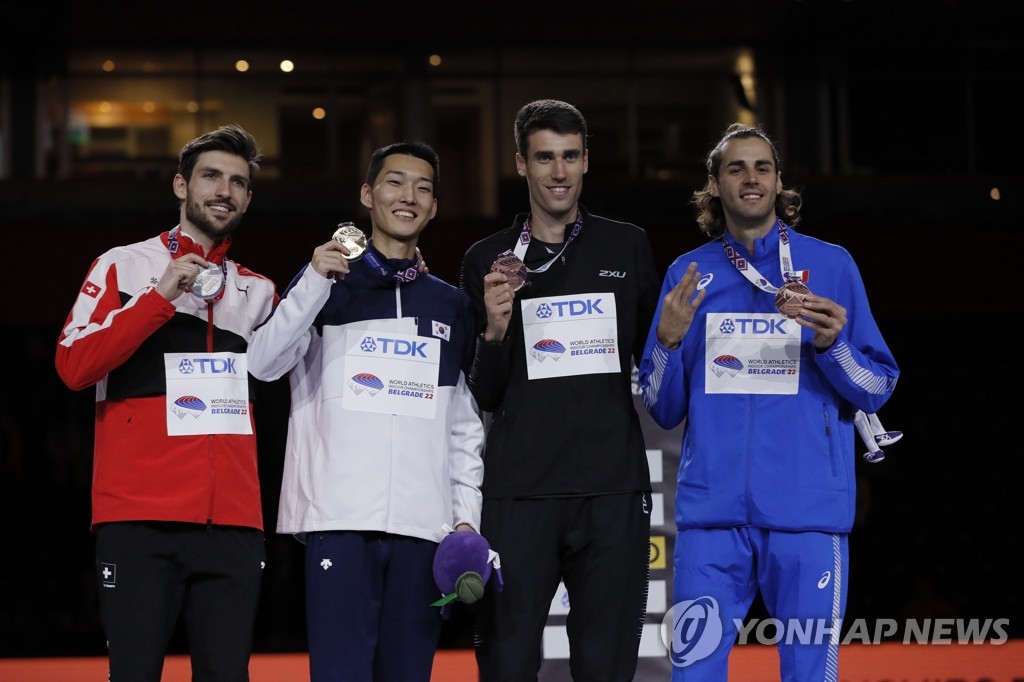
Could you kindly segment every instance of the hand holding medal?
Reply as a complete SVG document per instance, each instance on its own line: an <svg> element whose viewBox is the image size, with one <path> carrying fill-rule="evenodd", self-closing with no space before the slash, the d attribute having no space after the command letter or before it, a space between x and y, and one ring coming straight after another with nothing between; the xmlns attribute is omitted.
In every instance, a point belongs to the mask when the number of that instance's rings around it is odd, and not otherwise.
<svg viewBox="0 0 1024 682"><path fill-rule="evenodd" d="M782 286L776 293L775 302L777 308L780 313L785 316L792 319L799 317L805 300L811 293L808 287L800 281L789 281Z"/></svg>
<svg viewBox="0 0 1024 682"><path fill-rule="evenodd" d="M500 342L506 335L512 312L516 292L524 286L529 272L522 260L510 250L498 255L483 282L483 299L487 314L487 326L484 333L484 339L489 342ZM506 281L500 281L503 276Z"/></svg>
<svg viewBox="0 0 1024 682"><path fill-rule="evenodd" d="M202 299L207 300L213 299L220 295L225 286L225 275L222 266L208 262L207 267L199 266L199 271L195 279L190 288L192 293Z"/></svg>
<svg viewBox="0 0 1024 682"><path fill-rule="evenodd" d="M490 269L490 272L497 272L506 276L507 282L514 292L522 288L525 283L528 273L526 266L520 258L510 251L502 254L495 260Z"/></svg>
<svg viewBox="0 0 1024 682"><path fill-rule="evenodd" d="M347 221L339 224L332 237L335 241L346 249L349 253L345 257L348 262L357 262L363 255L367 248L368 241L364 233L351 222Z"/></svg>
<svg viewBox="0 0 1024 682"><path fill-rule="evenodd" d="M154 280L156 291L169 301L174 301L183 293L191 293L205 300L214 299L223 292L226 276L222 266L211 263L194 253L186 253L177 258L172 258L159 278Z"/></svg>

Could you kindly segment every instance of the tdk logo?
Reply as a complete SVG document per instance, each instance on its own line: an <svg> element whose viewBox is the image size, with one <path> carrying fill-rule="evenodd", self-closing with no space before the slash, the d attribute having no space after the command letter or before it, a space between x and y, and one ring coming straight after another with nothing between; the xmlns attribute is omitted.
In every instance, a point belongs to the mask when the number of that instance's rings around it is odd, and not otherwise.
<svg viewBox="0 0 1024 682"><path fill-rule="evenodd" d="M179 363L179 373L187 375L192 375L198 370L198 374L237 374L235 363L235 358L195 358L191 360L186 358Z"/></svg>
<svg viewBox="0 0 1024 682"><path fill-rule="evenodd" d="M379 346L381 354L389 355L420 357L426 359L426 353L423 351L426 346L426 342L415 342L402 339L396 339L384 337L365 337L360 346L363 351L370 353L375 352Z"/></svg>
<svg viewBox="0 0 1024 682"><path fill-rule="evenodd" d="M573 300L563 301L553 301L539 305L536 311L536 317L543 319L547 319L553 316L561 318L568 317L575 317L589 315L604 315L604 311L600 307L602 298L592 299Z"/></svg>
<svg viewBox="0 0 1024 682"><path fill-rule="evenodd" d="M739 326L739 334L755 334L759 335L770 334L777 334L788 335L788 331L783 326L787 320L783 319L763 319L735 318L734 323ZM721 326L721 330L725 333L731 333L736 330L733 324L726 324L733 322L728 320Z"/></svg>

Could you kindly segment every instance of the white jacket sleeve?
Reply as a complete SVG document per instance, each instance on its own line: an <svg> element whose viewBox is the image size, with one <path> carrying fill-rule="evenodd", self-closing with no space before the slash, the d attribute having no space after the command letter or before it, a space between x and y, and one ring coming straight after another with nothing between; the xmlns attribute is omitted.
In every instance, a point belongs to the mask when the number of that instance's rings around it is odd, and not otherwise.
<svg viewBox="0 0 1024 682"><path fill-rule="evenodd" d="M482 501L481 485L483 478L483 464L482 453L484 442L484 428L479 409L468 387L464 374L460 373L451 407L451 426L449 442L452 504L454 525L467 523L479 532Z"/></svg>
<svg viewBox="0 0 1024 682"><path fill-rule="evenodd" d="M292 369L305 354L310 344L314 320L330 296L331 288L336 281L332 278L325 278L307 265L300 276L284 295L270 317L254 331L247 348L247 360L250 373L259 380L268 381L276 380Z"/></svg>

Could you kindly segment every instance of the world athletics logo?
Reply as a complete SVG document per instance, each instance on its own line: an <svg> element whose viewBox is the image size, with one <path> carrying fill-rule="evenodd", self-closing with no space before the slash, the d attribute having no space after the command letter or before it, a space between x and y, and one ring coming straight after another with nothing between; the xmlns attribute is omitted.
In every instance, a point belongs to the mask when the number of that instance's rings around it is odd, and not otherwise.
<svg viewBox="0 0 1024 682"><path fill-rule="evenodd" d="M530 355L534 357L538 362L542 362L548 358L552 358L554 361L558 361L567 350L559 341L551 339L542 339L533 345L530 351Z"/></svg>
<svg viewBox="0 0 1024 682"><path fill-rule="evenodd" d="M180 397L174 401L171 407L171 411L180 419L184 419L185 415L190 415L194 418L198 419L199 417L207 408L206 404L198 397L190 395L186 395Z"/></svg>
<svg viewBox="0 0 1024 682"><path fill-rule="evenodd" d="M709 364L709 368L716 376L720 377L727 372L730 377L734 377L737 373L743 369L743 364L737 357L730 355L720 355Z"/></svg>
<svg viewBox="0 0 1024 682"><path fill-rule="evenodd" d="M349 379L348 386L353 392L358 395L365 391L369 393L373 398L384 386L383 382L375 375L368 373L358 373Z"/></svg>

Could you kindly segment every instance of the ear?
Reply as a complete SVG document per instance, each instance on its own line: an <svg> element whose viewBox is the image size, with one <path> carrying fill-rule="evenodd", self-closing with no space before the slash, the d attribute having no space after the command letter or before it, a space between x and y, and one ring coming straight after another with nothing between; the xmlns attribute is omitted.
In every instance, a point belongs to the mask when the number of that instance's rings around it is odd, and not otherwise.
<svg viewBox="0 0 1024 682"><path fill-rule="evenodd" d="M172 182L173 191L175 195L179 200L184 201L187 196L187 182L181 174L176 174Z"/></svg>
<svg viewBox="0 0 1024 682"><path fill-rule="evenodd" d="M718 184L716 178L712 175L708 175L708 186L713 197L719 197L719 191Z"/></svg>
<svg viewBox="0 0 1024 682"><path fill-rule="evenodd" d="M589 160L589 150L584 148L583 157L583 174L586 174L588 170Z"/></svg>
<svg viewBox="0 0 1024 682"><path fill-rule="evenodd" d="M526 177L526 172L527 166L526 161L520 153L516 153L516 157L515 157L518 174L522 177Z"/></svg>
<svg viewBox="0 0 1024 682"><path fill-rule="evenodd" d="M252 196L252 191L250 190L247 194L246 198L244 202L241 207L241 212L244 214L247 210L247 209L251 202Z"/></svg>
<svg viewBox="0 0 1024 682"><path fill-rule="evenodd" d="M436 215L437 209L437 199L435 198L432 203L432 205L430 217L431 221Z"/></svg>
<svg viewBox="0 0 1024 682"><path fill-rule="evenodd" d="M372 211L373 206L372 189L369 185L364 183L361 188L360 195L360 201L363 206Z"/></svg>
<svg viewBox="0 0 1024 682"><path fill-rule="evenodd" d="M776 192L777 194L783 192L783 184L781 178L781 172L777 172Z"/></svg>

